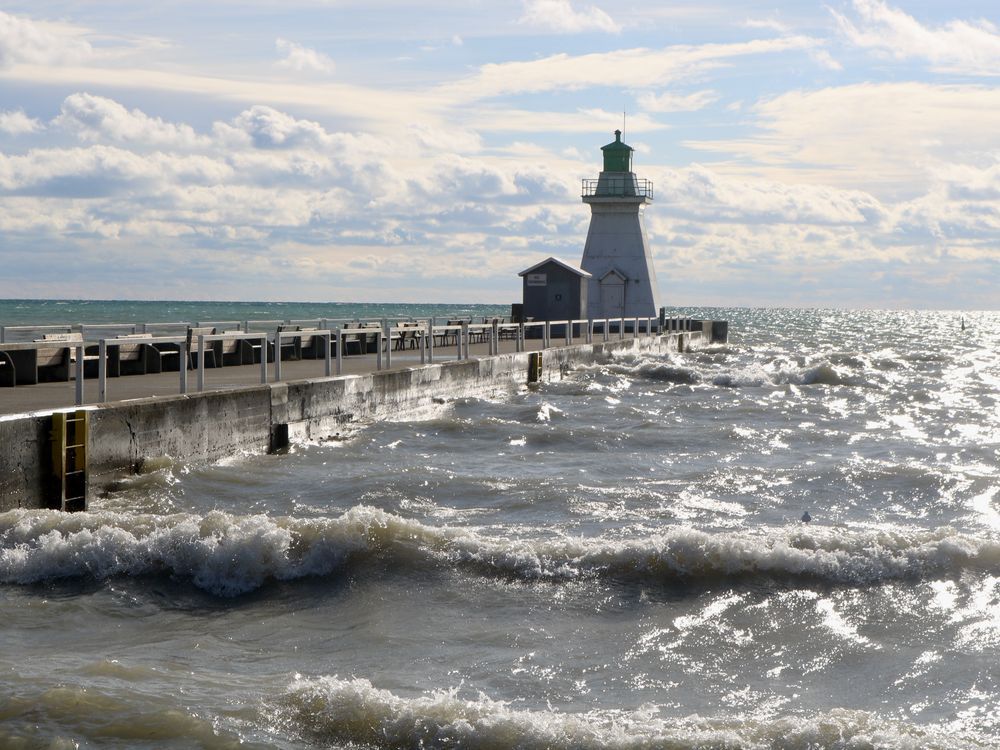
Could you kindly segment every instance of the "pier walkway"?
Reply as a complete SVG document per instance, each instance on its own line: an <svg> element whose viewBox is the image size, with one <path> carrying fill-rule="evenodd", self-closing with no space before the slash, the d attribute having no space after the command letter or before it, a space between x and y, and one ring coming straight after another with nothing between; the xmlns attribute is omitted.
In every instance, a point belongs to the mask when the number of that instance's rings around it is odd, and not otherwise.
<svg viewBox="0 0 1000 750"><path fill-rule="evenodd" d="M72 370L69 381L41 383L0 388L0 416L59 410L77 405L76 384ZM161 396L173 396L181 393L179 372L173 371L155 374L127 375L106 378L105 403ZM204 391L217 391L261 384L261 365L257 363L204 369ZM272 362L267 363L267 383L288 382L325 377L325 359L320 359L282 360L280 381L276 376L276 365ZM343 355L341 375L353 375L374 373L380 370L377 353ZM421 353L418 349L404 349L382 357L381 370L398 370L422 366ZM84 381L83 406L100 403L98 377L88 377ZM433 365L460 359L456 344L434 347ZM473 359L491 355L489 340L468 343L468 357ZM499 339L496 343L497 355L518 352L518 342L513 339ZM587 343L587 335L579 335L567 341L563 335L550 340L550 347ZM521 343L521 351L538 351L544 348L542 338L525 338ZM197 370L187 370L187 393L197 393ZM609 333L609 340L634 337L630 329L622 335L616 330ZM603 334L597 332L591 339L596 342L604 339ZM643 327L638 336L647 336ZM428 364L429 355L425 354L424 364Z"/></svg>

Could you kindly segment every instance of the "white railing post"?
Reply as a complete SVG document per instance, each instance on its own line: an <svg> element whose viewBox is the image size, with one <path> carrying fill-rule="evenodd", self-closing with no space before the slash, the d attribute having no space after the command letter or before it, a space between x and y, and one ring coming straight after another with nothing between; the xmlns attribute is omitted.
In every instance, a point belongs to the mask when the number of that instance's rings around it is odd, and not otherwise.
<svg viewBox="0 0 1000 750"><path fill-rule="evenodd" d="M98 394L98 399L99 403L105 403L107 394L107 341L103 338L99 340L98 349L99 353L98 368L98 379L99 383Z"/></svg>
<svg viewBox="0 0 1000 750"><path fill-rule="evenodd" d="M275 332L275 382L282 382L282 360L281 356L282 342L282 332L280 329Z"/></svg>
<svg viewBox="0 0 1000 750"><path fill-rule="evenodd" d="M179 388L181 394L187 394L188 390L187 376L189 359L188 345L186 340L181 340L178 345L179 379Z"/></svg>
<svg viewBox="0 0 1000 750"><path fill-rule="evenodd" d="M566 324L565 335L565 345L569 347L572 343L573 324L572 320L567 320Z"/></svg>
<svg viewBox="0 0 1000 750"><path fill-rule="evenodd" d="M377 355L377 370L383 370L383 329L380 328L376 333Z"/></svg>
<svg viewBox="0 0 1000 750"><path fill-rule="evenodd" d="M434 359L434 325L432 321L428 326L427 349L428 363L433 363Z"/></svg>
<svg viewBox="0 0 1000 750"><path fill-rule="evenodd" d="M420 361L421 365L426 364L427 346L427 325L425 324L420 327L419 332L420 339L419 343L420 355Z"/></svg>
<svg viewBox="0 0 1000 750"><path fill-rule="evenodd" d="M517 337L516 352L525 352L525 323L522 321L518 323L518 328L516 334Z"/></svg>
<svg viewBox="0 0 1000 750"><path fill-rule="evenodd" d="M587 324L587 329L586 340L588 344L593 344L593 338L594 320L588 317Z"/></svg>
<svg viewBox="0 0 1000 750"><path fill-rule="evenodd" d="M619 321L619 340L625 340L625 327L624 329L625 318L621 317Z"/></svg>
<svg viewBox="0 0 1000 750"><path fill-rule="evenodd" d="M637 339L639 337L638 326L639 319L637 315L633 322L633 339Z"/></svg>
<svg viewBox="0 0 1000 750"><path fill-rule="evenodd" d="M546 320L544 323L543 334L543 349L547 349L550 345L550 341L551 329L550 321Z"/></svg>
<svg viewBox="0 0 1000 750"><path fill-rule="evenodd" d="M461 321L460 342L461 343L460 350L461 351L460 358L463 359L469 359L469 353L470 337L469 328L469 321Z"/></svg>
<svg viewBox="0 0 1000 750"><path fill-rule="evenodd" d="M322 335L322 339L324 346L324 371L325 377L331 377L332 373L331 346L331 333L328 329L325 334Z"/></svg>
<svg viewBox="0 0 1000 750"><path fill-rule="evenodd" d="M458 329L455 333L456 342L457 350L457 359L462 360L462 344L461 325L459 325Z"/></svg>
<svg viewBox="0 0 1000 750"><path fill-rule="evenodd" d="M491 354L495 356L499 354L499 323L497 319L493 319L492 323L491 340Z"/></svg>
<svg viewBox="0 0 1000 750"><path fill-rule="evenodd" d="M76 347L76 360L75 367L76 371L75 392L75 397L76 405L82 405L84 400L84 370L85 348L82 343Z"/></svg>
<svg viewBox="0 0 1000 750"><path fill-rule="evenodd" d="M337 343L336 352L336 373L338 376L342 375L343 365L343 348L346 338L343 332L342 328L338 327L336 330Z"/></svg>
<svg viewBox="0 0 1000 750"><path fill-rule="evenodd" d="M393 344L392 339L392 327L386 323L383 329L384 333L383 337L385 342L386 357L385 361L385 365L387 369L391 368L392 353L391 352Z"/></svg>
<svg viewBox="0 0 1000 750"><path fill-rule="evenodd" d="M266 332L259 335L260 341L260 349L261 353L260 362L260 370L261 384L267 384L267 353L268 341Z"/></svg>
<svg viewBox="0 0 1000 750"><path fill-rule="evenodd" d="M197 385L197 390L200 392L204 390L205 382L205 338L204 334L199 334L198 339L198 362Z"/></svg>

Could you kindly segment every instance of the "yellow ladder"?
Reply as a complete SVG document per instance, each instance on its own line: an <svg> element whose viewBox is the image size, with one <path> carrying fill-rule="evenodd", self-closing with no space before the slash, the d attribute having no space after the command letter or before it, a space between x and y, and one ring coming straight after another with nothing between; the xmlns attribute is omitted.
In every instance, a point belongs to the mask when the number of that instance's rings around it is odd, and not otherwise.
<svg viewBox="0 0 1000 750"><path fill-rule="evenodd" d="M52 418L51 447L54 485L58 499L58 508L63 511L82 511L86 509L89 423L89 410L77 410L73 412L53 413Z"/></svg>

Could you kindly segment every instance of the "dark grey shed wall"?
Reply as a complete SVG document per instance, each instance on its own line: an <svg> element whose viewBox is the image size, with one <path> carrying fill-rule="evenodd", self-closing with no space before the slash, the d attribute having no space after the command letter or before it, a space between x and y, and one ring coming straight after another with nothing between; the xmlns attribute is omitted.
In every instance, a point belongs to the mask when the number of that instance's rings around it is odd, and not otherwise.
<svg viewBox="0 0 1000 750"><path fill-rule="evenodd" d="M524 315L537 320L556 320L577 319L586 318L588 278L557 263L549 262L536 267L532 272L522 277L523 293ZM545 285L532 284L532 280L541 274L545 274Z"/></svg>

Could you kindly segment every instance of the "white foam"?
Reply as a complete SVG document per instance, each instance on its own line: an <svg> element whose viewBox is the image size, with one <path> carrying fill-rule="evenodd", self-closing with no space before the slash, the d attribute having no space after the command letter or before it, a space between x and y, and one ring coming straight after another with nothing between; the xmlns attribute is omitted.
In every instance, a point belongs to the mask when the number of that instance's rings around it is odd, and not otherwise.
<svg viewBox="0 0 1000 750"><path fill-rule="evenodd" d="M217 595L231 596L258 588L268 581L330 574L349 563L361 564L373 554L411 566L448 564L476 573L542 580L564 580L585 577L636 578L655 582L757 575L799 577L853 584L896 578L917 578L974 568L1000 572L1000 541L959 534L949 528L927 531L833 529L814 525L762 529L754 533L738 532L711 533L684 527L670 527L659 533L628 538L550 536L542 538L491 537L471 527L432 526L366 506L356 506L339 517L302 519L234 515L218 511L202 516L191 514L156 515L101 512L66 514L53 511L12 511L0 515L0 582L29 583L65 577L87 576L99 579L120 575L173 574Z"/></svg>
<svg viewBox="0 0 1000 750"><path fill-rule="evenodd" d="M312 679L296 676L277 711L280 720L311 741L392 748L438 747L517 748L524 750L633 750L707 748L809 750L886 747L908 750L946 750L969 746L969 739L954 733L887 720L867 711L836 709L812 715L794 715L771 720L749 717L705 718L695 715L676 719L660 717L655 706L646 706L634 711L595 711L573 714L552 710L527 710L480 695L475 699L462 699L454 689L433 691L416 698L404 698L374 686L367 680L325 676Z"/></svg>

